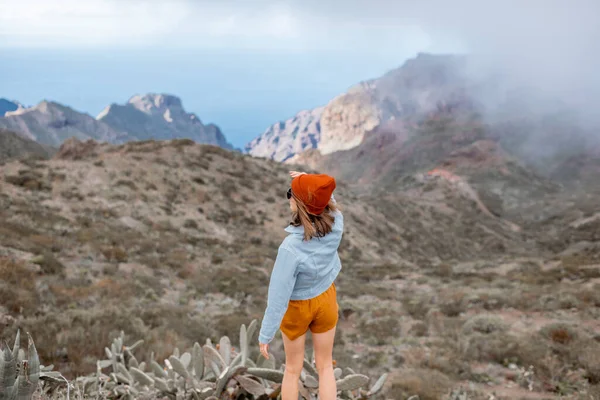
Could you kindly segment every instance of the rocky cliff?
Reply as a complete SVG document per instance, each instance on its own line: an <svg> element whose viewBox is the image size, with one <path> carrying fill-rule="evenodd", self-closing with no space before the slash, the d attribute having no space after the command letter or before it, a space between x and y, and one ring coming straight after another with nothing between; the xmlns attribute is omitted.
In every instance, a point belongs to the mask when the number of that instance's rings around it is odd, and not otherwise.
<svg viewBox="0 0 600 400"><path fill-rule="evenodd" d="M255 139L245 147L245 151L254 156L268 158L277 161L284 162L295 155L316 147L320 141L321 137L320 121L323 108L317 108L315 109L302 111L292 118L285 121L278 122L270 127L260 136Z"/></svg>
<svg viewBox="0 0 600 400"><path fill-rule="evenodd" d="M191 139L199 143L216 145L228 149L233 149L232 145L228 143L220 129L214 124L204 125L197 115L186 112L180 99L174 96L162 94L135 95L124 105L111 104L98 115L97 120L106 124L116 131L132 136L140 140L152 139L157 140L165 140L183 138Z"/></svg>

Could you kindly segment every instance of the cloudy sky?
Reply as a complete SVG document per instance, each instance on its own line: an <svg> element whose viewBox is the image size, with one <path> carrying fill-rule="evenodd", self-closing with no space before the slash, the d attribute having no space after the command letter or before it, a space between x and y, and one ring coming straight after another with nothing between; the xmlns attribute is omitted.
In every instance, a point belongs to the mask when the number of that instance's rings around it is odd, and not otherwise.
<svg viewBox="0 0 600 400"><path fill-rule="evenodd" d="M197 113L203 121L219 123L228 138L238 146L242 146L272 123L289 117L302 109L321 105L357 82L380 75L421 51L477 53L488 63L550 88L565 90L576 87L600 86L598 79L600 31L600 0L422 0L418 2L406 0L259 0L255 1L209 0L0 0L0 96L18 100L29 105L44 99L56 100L93 115L112 102L124 103L134 93L165 92L180 96L188 110Z"/></svg>

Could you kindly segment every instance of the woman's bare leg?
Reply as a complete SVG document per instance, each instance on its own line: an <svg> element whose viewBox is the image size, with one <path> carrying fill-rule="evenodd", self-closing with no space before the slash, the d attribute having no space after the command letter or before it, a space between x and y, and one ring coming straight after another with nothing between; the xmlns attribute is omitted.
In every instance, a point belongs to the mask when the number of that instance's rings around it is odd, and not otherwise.
<svg viewBox="0 0 600 400"><path fill-rule="evenodd" d="M283 400L298 400L298 386L305 355L305 344L306 334L292 341L287 338L285 334L282 334L284 345L286 359L285 360L285 368L281 394Z"/></svg>
<svg viewBox="0 0 600 400"><path fill-rule="evenodd" d="M334 373L332 356L335 333L336 329L334 328L324 333L313 333L312 337L315 354L316 367L319 375L319 400L335 400L337 396L337 391Z"/></svg>

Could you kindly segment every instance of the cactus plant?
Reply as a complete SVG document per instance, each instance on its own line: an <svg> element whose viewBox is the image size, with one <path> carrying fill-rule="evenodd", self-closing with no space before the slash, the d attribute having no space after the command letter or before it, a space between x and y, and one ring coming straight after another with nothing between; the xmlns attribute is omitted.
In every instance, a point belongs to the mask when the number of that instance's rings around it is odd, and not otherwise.
<svg viewBox="0 0 600 400"><path fill-rule="evenodd" d="M249 357L249 343L253 343L253 338L256 332L257 321L253 320L248 326L242 325L240 329L240 344L238 352L232 345L229 338L224 335L215 346L208 338L203 346L196 342L190 351L181 354L177 348L162 364L156 361L153 354L148 364L138 362L132 351L141 344L141 340L132 346L124 346L124 336L122 332L105 351L108 359L97 362L98 370L96 376L80 378L87 395L118 398L134 398L139 395L165 397L176 400L203 400L227 398L255 399L266 396L274 399L278 398L284 373L283 365L276 369L275 359L272 355L268 361L261 356L254 362ZM386 375L381 376L368 390L369 377L355 373L350 367L345 370L336 367L335 376L342 399L367 399L380 391L386 379ZM305 359L301 379L300 392L302 397L309 400L316 399L319 384L317 372L313 362Z"/></svg>
<svg viewBox="0 0 600 400"><path fill-rule="evenodd" d="M275 399L279 397L285 367L276 368L274 356L267 360L260 356L255 363L249 357L249 343L253 342L258 322L254 320L247 326L241 325L239 353L232 345L228 337L221 338L215 347L209 339L203 347L196 342L191 350L182 354L177 348L161 365L152 354L148 362L138 362L133 353L143 342L139 341L130 346L124 345L125 337L123 331L105 350L107 359L96 361L97 369L94 375L77 378L76 383L85 397L120 399L131 400L138 397L159 397L177 400L218 400L224 398L240 398L249 399L267 398ZM67 382L67 400L71 386L59 372L53 370L53 366L42 366L32 339L29 333L27 351L20 348L20 333L18 332L12 349L4 342L0 343L0 400L30 400L41 382ZM367 391L368 377L356 373L350 368L343 370L337 367L334 372L342 399L367 399L380 391L386 379L385 373ZM303 398L310 400L316 399L319 383L314 361L305 360L301 378L300 393ZM57 385L44 386L44 396L49 398Z"/></svg>

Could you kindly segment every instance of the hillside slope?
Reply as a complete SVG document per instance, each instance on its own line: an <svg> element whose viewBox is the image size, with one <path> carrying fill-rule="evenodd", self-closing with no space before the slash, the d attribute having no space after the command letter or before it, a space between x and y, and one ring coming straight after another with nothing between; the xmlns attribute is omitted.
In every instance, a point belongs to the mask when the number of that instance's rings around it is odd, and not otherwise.
<svg viewBox="0 0 600 400"><path fill-rule="evenodd" d="M0 167L0 256L22 261L25 271L36 271L36 289L22 292L2 308L1 312L23 316L20 325L37 334L40 349L46 349L45 358L76 368L94 368L79 356L80 346L89 347L89 340L75 335L89 323L96 325L93 341L100 343L112 331L122 329L158 344L166 334L175 343L191 341L203 330L208 336L216 332L233 335L239 321L262 315L268 278L289 214L285 193L290 182L285 166L185 140L166 142L133 142L119 146L68 140L52 160L25 164L15 161ZM484 251L489 255L530 254L535 250L523 244L524 234L496 217L482 212L467 191L453 190L445 181L433 181L405 196L371 197L356 196L340 179L336 194L347 218L347 230L340 254L349 273L340 284L340 292L350 294L356 289L352 270L359 265L364 272L379 265L415 265L435 257L442 260L467 260ZM67 347L66 361L57 360L52 348ZM2 287L5 296L13 295L10 287ZM79 321L84 309L87 317Z"/></svg>
<svg viewBox="0 0 600 400"><path fill-rule="evenodd" d="M45 159L51 157L55 150L51 148L30 140L24 138L17 134L17 133L0 128L0 162L4 162L10 159L29 156L33 156Z"/></svg>

